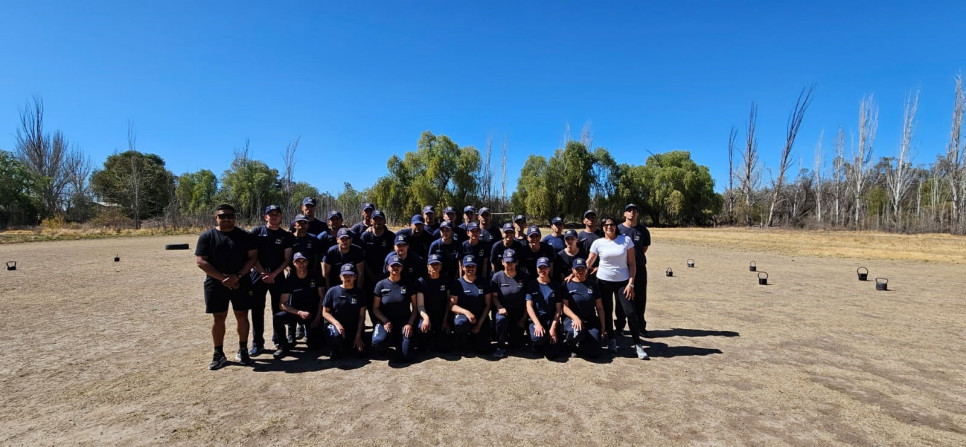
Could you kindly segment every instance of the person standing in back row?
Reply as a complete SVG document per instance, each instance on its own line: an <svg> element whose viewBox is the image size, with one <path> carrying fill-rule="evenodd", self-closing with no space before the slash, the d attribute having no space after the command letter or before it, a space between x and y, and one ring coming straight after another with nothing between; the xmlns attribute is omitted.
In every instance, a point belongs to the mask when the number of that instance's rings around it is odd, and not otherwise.
<svg viewBox="0 0 966 447"><path fill-rule="evenodd" d="M255 241L258 252L257 261L250 275L253 297L251 313L253 345L249 353L252 357L262 353L265 347L264 328L266 294L270 295L270 306L272 316L279 312L285 269L290 265L293 254L294 235L281 228L282 216L280 206L270 205L265 208L265 225L253 228L250 232ZM273 318L273 341L277 348L286 343L295 343L296 329L294 323L288 332L288 340L279 340L276 335L284 332L275 327Z"/></svg>
<svg viewBox="0 0 966 447"><path fill-rule="evenodd" d="M647 333L646 328L647 324L644 316L647 299L647 284L646 253L651 243L651 239L649 231L644 225L639 222L639 210L635 204L627 204L624 211L624 222L618 226L618 231L631 239L634 245L636 270L635 280L634 307L639 323L641 337L646 337ZM623 324L618 320L618 327L623 329Z"/></svg>
<svg viewBox="0 0 966 447"><path fill-rule="evenodd" d="M249 233L235 226L235 209L230 205L224 204L217 207L215 215L217 225L201 234L197 242L195 254L197 266L207 274L204 284L206 313L213 315L211 334L214 346L214 355L208 369L217 370L228 363L223 350L226 320L230 302L236 320L239 339L239 348L236 358L242 365L252 364L247 348L249 328L248 312L251 306L251 282L248 273L257 261L257 249L252 237Z"/></svg>
<svg viewBox="0 0 966 447"><path fill-rule="evenodd" d="M613 335L613 319L612 312L615 300L623 309L628 322L638 358L644 360L648 358L640 339L639 327L633 303L636 270L633 243L629 238L617 232L617 224L613 218L605 218L603 222L604 237L595 240L591 246L587 265L591 265L598 260L597 279L605 314L605 333ZM611 335L609 339L609 351L616 353L617 347L615 336Z"/></svg>
<svg viewBox="0 0 966 447"><path fill-rule="evenodd" d="M305 197L302 202L302 215L304 215L308 224L307 233L317 236L330 229L327 224L321 220L316 218L315 214L317 202L315 198L311 197ZM294 233L295 231L295 221L293 220L290 225L289 232Z"/></svg>

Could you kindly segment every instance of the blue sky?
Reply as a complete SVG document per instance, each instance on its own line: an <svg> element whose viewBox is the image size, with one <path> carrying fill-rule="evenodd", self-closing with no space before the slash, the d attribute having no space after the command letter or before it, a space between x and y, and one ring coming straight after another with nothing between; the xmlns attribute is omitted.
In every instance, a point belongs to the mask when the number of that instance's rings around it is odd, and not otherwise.
<svg viewBox="0 0 966 447"><path fill-rule="evenodd" d="M854 131L861 97L873 93L880 108L875 158L893 154L899 142L903 101L912 90L921 89L915 163L931 163L947 144L955 78L966 66L962 28L966 2L818 1L807 2L721 1L639 2L473 2L427 1L362 2L2 1L0 23L0 148L13 151L19 111L34 95L44 98L47 129L60 130L99 166L114 150L125 150L128 122L135 126L139 151L161 154L175 175L204 168L221 173L248 138L253 156L280 170L285 145L300 136L295 178L337 194L345 181L364 189L385 173L388 157L415 149L419 134L426 129L482 150L489 136L493 139L496 159L505 137L509 146L508 180L511 190L527 155L549 155L560 146L568 123L576 139L585 123L591 123L595 146L607 147L619 162L643 164L648 154L687 149L698 163L709 166L720 192L727 183L727 136L732 125L744 132L750 101L759 103L758 137L763 163L774 168L791 108L802 87L815 82L814 98L795 146L795 158L811 169L820 132L824 129L826 162L830 164L833 135L839 126Z"/></svg>

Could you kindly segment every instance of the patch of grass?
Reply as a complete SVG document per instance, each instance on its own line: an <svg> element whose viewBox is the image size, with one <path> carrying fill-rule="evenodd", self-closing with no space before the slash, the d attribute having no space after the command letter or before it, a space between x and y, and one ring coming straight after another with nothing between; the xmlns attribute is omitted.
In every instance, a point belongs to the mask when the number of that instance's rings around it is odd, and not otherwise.
<svg viewBox="0 0 966 447"><path fill-rule="evenodd" d="M137 229L89 228L68 228L24 230L15 230L0 232L0 244L69 240L77 240L98 239L122 237L155 236L166 235L199 234L207 228L186 227L184 228L147 228Z"/></svg>

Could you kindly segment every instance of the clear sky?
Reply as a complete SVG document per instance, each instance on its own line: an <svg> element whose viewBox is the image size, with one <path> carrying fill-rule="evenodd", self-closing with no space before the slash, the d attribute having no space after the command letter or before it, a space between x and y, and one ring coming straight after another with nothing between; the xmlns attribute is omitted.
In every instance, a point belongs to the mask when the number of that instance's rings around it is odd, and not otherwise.
<svg viewBox="0 0 966 447"><path fill-rule="evenodd" d="M285 144L300 136L295 177L337 195L345 181L364 189L386 172L386 159L415 149L420 132L428 130L482 150L491 136L497 161L504 137L509 145L508 180L511 190L525 159L531 154L551 155L561 144L568 123L575 139L586 122L591 124L595 146L607 147L619 162L643 164L648 154L687 149L696 161L710 168L719 192L727 183L727 136L732 125L744 132L750 102L759 102L758 142L764 163L774 168L790 110L802 86L816 83L814 98L796 144L794 157L811 169L820 132L825 130L826 163L830 163L833 134L839 126L854 131L861 97L873 93L880 108L875 157L893 154L899 142L903 102L908 93L921 88L915 164L932 163L948 142L955 76L966 68L966 1L636 1L486 1L253 2L239 1L0 1L0 148L13 151L20 110L34 96L43 97L48 130L60 130L99 167L114 150L125 151L128 122L135 126L139 151L161 155L175 174L206 168L221 174L248 138L253 156L280 170Z"/></svg>

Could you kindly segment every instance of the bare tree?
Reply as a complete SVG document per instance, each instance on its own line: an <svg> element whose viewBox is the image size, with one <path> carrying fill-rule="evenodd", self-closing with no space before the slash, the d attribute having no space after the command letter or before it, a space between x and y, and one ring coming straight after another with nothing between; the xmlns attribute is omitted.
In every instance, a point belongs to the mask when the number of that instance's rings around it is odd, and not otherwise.
<svg viewBox="0 0 966 447"><path fill-rule="evenodd" d="M141 174L140 166L137 162L138 157L130 156L131 174L129 178L129 192L132 198L132 209L134 216L135 228L140 230L141 224L140 215L143 196L142 191L144 188L143 182L145 177ZM129 121L127 134L128 148L129 151L136 151L136 132L135 134L133 123Z"/></svg>
<svg viewBox="0 0 966 447"><path fill-rule="evenodd" d="M789 117L786 129L786 141L780 155L779 162L778 175L773 184L773 190L772 199L767 220L767 225L772 227L775 208L779 200L785 177L789 166L792 149L806 111L810 103L812 93L814 89L814 85L807 87L803 88Z"/></svg>
<svg viewBox="0 0 966 447"><path fill-rule="evenodd" d="M486 206L491 206L492 194L493 190L492 185L493 180L492 161L492 136L487 135L485 146L484 158L483 162L480 166L480 173L479 192L482 203Z"/></svg>
<svg viewBox="0 0 966 447"><path fill-rule="evenodd" d="M287 145L283 154L283 163L284 167L283 178L283 186L282 191L283 195L283 199L282 203L288 208L298 208L293 204L292 197L292 192L294 185L293 181L295 165L295 153L301 138L300 136Z"/></svg>
<svg viewBox="0 0 966 447"><path fill-rule="evenodd" d="M501 200L504 201L508 199L507 192L507 168L508 146L508 140L506 136L504 136L501 161Z"/></svg>
<svg viewBox="0 0 966 447"><path fill-rule="evenodd" d="M755 133L757 110L757 106L753 101L750 110L745 152L743 154L743 160L742 169L739 173L740 177L740 186L745 199L745 203L748 209L746 211L746 224L751 226L751 208L753 200L752 198L754 191L757 187L760 179L758 151L758 146Z"/></svg>
<svg viewBox="0 0 966 447"><path fill-rule="evenodd" d="M902 136L897 155L889 169L885 171L887 185L890 195L893 216L897 226L901 227L901 216L902 200L912 183L911 146L913 136L918 105L919 90L906 99L904 113Z"/></svg>
<svg viewBox="0 0 966 447"><path fill-rule="evenodd" d="M964 108L966 108L966 98L962 86L962 77L957 75L956 82L954 106L950 131L950 137L945 158L943 161L945 178L949 185L953 215L950 223L956 226L955 231L961 233L966 232L966 181L966 165L966 146L962 145L961 130L964 118Z"/></svg>
<svg viewBox="0 0 966 447"><path fill-rule="evenodd" d="M52 137L44 130L44 106L41 98L35 96L20 112L20 126L17 130L15 152L20 162L28 169L46 180L41 189L41 197L43 201L45 215L53 215L62 212L62 205L66 202L69 182L74 166L70 163L83 158L78 149L70 149L68 141L60 131L56 131Z"/></svg>
<svg viewBox="0 0 966 447"><path fill-rule="evenodd" d="M823 189L822 166L823 162L822 147L822 141L824 137L824 128L820 133L819 139L816 145L815 154L815 166L814 171L815 181L816 219L819 224L823 223L822 206L822 202L823 198L822 193Z"/></svg>
<svg viewBox="0 0 966 447"><path fill-rule="evenodd" d="M847 186L847 182L846 169L848 165L845 158L845 132L843 128L839 127L836 136L834 147L835 157L833 161L833 172L832 183L834 199L834 208L833 223L838 225L842 224L845 218L843 208L843 197L846 192Z"/></svg>
<svg viewBox="0 0 966 447"><path fill-rule="evenodd" d="M860 221L861 195L864 190L868 172L867 166L872 157L873 147L878 121L878 109L874 102L873 96L869 95L860 102L859 123L859 141L857 147L853 146L853 157L851 166L854 200L854 222L857 228Z"/></svg>
<svg viewBox="0 0 966 447"><path fill-rule="evenodd" d="M587 121L583 127L581 133L580 142L584 145L588 152L593 152L593 142L594 138L591 126L592 126L591 122Z"/></svg>
<svg viewBox="0 0 966 447"><path fill-rule="evenodd" d="M728 189L726 195L728 207L728 215L729 221L733 221L734 217L734 204L735 200L734 185L735 172L734 159L735 148L738 134L738 130L733 125L729 133L728 148L729 172L729 180Z"/></svg>

